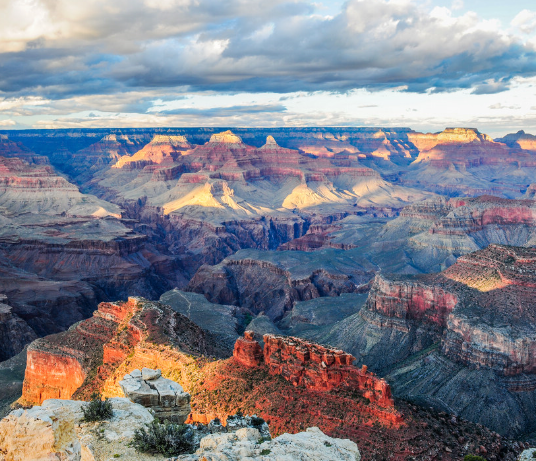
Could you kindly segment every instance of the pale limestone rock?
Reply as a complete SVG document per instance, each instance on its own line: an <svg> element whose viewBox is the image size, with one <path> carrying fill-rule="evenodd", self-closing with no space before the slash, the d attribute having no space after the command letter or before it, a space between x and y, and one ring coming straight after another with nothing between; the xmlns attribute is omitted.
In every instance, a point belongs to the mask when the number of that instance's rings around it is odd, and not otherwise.
<svg viewBox="0 0 536 461"><path fill-rule="evenodd" d="M108 421L90 423L80 422L83 417L82 407L88 402L53 399L47 400L40 406L36 406L28 410L15 410L0 422L0 461L98 461L107 459L115 453L128 451L128 455L121 458L135 460L144 458L135 454L133 449L125 448L134 435L135 430L143 427L154 419L147 409L124 398L112 398L113 417ZM102 454L111 452L110 456Z"/></svg>
<svg viewBox="0 0 536 461"><path fill-rule="evenodd" d="M182 387L177 383L168 379L161 377L161 371L144 368L141 372L139 370L135 370L129 374L125 375L123 380L119 382L125 396L134 402L151 409L160 420L169 420L181 424L185 422L191 410L190 403L190 395L184 391Z"/></svg>
<svg viewBox="0 0 536 461"><path fill-rule="evenodd" d="M298 461L320 460L325 461L360 461L361 457L356 444L350 440L331 438L322 433L320 429L313 427L304 432L296 434L284 434L272 440L261 443L261 436L258 430L251 428L244 428L232 433L220 434L211 434L201 440L199 449L192 455L183 455L172 459L183 461L195 461L202 459L209 461Z"/></svg>
<svg viewBox="0 0 536 461"><path fill-rule="evenodd" d="M155 370L147 368L143 368L142 371L142 379L146 381L149 380L153 380L161 377L161 370L159 369Z"/></svg>
<svg viewBox="0 0 536 461"><path fill-rule="evenodd" d="M213 134L210 139L209 143L216 143L237 144L242 144L242 139L238 136L233 133L229 130L226 131L221 133Z"/></svg>
<svg viewBox="0 0 536 461"><path fill-rule="evenodd" d="M531 461L535 459L534 456L536 454L536 450L535 448L531 448L523 451L520 455L518 459L518 461Z"/></svg>

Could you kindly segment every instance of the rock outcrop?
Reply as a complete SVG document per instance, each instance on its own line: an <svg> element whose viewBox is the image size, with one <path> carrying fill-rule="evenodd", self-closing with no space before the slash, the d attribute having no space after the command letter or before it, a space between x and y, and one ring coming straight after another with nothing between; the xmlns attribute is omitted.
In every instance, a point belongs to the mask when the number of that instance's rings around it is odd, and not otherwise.
<svg viewBox="0 0 536 461"><path fill-rule="evenodd" d="M133 460L144 460L149 458L142 454L137 454L134 449L128 446L134 435L134 431L141 428L153 420L153 416L143 407L124 398L114 398L110 400L114 414L111 419L102 423L81 423L83 416L82 407L86 402L66 400L47 400L40 406L36 406L26 410L22 409L15 410L0 422L0 460L5 461L53 460L72 461L99 461L112 458L119 453L122 459Z"/></svg>
<svg viewBox="0 0 536 461"><path fill-rule="evenodd" d="M142 169L147 166L173 163L180 155L192 147L184 136L173 136L155 135L149 144L146 145L132 156L126 155L120 158L112 168L137 169Z"/></svg>
<svg viewBox="0 0 536 461"><path fill-rule="evenodd" d="M146 351L139 354L149 354L153 348L159 349L161 343L170 341L183 353L203 353L209 355L219 355L217 341L194 324L186 317L159 303L148 302L142 298L131 298L125 303L101 303L98 309L91 318L76 324L66 332L36 340L27 349L27 364L21 401L26 404L39 404L48 398L59 398L68 399L75 395L89 397L94 389L98 388L129 356L137 351ZM178 359L188 363L187 357L181 354ZM155 406L159 405L158 394L155 390ZM180 403L181 409L185 398L181 393Z"/></svg>
<svg viewBox="0 0 536 461"><path fill-rule="evenodd" d="M487 194L513 198L521 196L534 173L536 158L531 150L525 150L519 147L514 149L501 142L496 142L476 129L448 128L444 132L437 134L435 143L428 141L408 170L402 174L401 183L408 186L422 188L447 195L465 195L474 196Z"/></svg>
<svg viewBox="0 0 536 461"><path fill-rule="evenodd" d="M27 371L24 396L41 396L55 387L55 395L68 396L71 377L66 373L61 380L61 370L70 371L61 362L63 356L80 362L84 380L73 396L86 399L96 390L106 397L123 395L119 382L136 368L162 369L162 376L176 382L191 395L191 413L188 422L206 424L218 417L228 432L238 429L235 413L256 414L269 423L274 435L299 431L311 426L317 426L328 436L362 441L364 460L394 455L399 457L418 456L433 458L437 453L451 453L445 460L454 461L484 445L490 458L501 455L503 460L513 460L516 448L488 430L462 420L450 423L451 416L441 416L401 402L390 408L379 406L378 398L387 396L382 386L381 393L370 383L380 381L364 370L348 366L330 365L330 384L336 383L338 370L348 381L326 391L322 375L323 365L313 360L305 363L308 372L325 390L307 389L304 384L296 386L278 373L272 374L264 362L255 367L245 367L233 358L224 360L207 360L206 355L213 346L206 334L191 324L187 318L173 313L162 304L136 300L135 302L101 304L99 312L93 319L82 322L68 332L41 340L41 345L33 343L42 355L38 361L42 366L38 372L35 366ZM122 445L112 445L112 440L121 441L111 425L106 426L101 444L92 443L93 448L101 450L105 460L122 451L110 452ZM290 360L290 366L277 362L275 353L270 360L293 375L297 375L296 360ZM222 426L212 422L214 432L222 432ZM145 459L130 457L125 454L124 460ZM311 349L322 349L315 345Z"/></svg>
<svg viewBox="0 0 536 461"><path fill-rule="evenodd" d="M331 349L293 337L278 336L268 334L264 336L264 350L263 353L258 342L253 339L253 332L246 331L243 338L238 339L234 351L234 358L243 365L249 367L257 367L264 363L271 374L282 376L296 386L303 386L310 390L329 391L339 388L348 388L362 393L372 403L389 410L394 410L394 404L388 384L368 371L365 365L361 370L353 366L354 357L340 350ZM393 414L393 422L398 421L397 414Z"/></svg>
<svg viewBox="0 0 536 461"><path fill-rule="evenodd" d="M326 461L360 461L361 457L357 445L350 440L336 439L326 436L319 428L313 427L297 434L284 434L270 441L263 441L260 432L253 428L245 428L229 434L219 434L209 435L201 440L200 448L192 455L183 455L172 459L172 461L196 461L200 459L212 460L223 459L230 461L249 460L272 461L284 459L302 460L315 459Z"/></svg>
<svg viewBox="0 0 536 461"><path fill-rule="evenodd" d="M320 253L308 256L296 255L292 258L280 252L268 253L253 251L242 251L214 266L202 266L191 279L185 290L203 294L210 302L235 305L249 310L255 315L264 312L271 320L279 320L286 312L290 311L296 302L324 296L337 296L343 293L350 293L358 291L359 287L367 282L373 277L372 266L368 262L348 261L342 256L336 261Z"/></svg>
<svg viewBox="0 0 536 461"><path fill-rule="evenodd" d="M89 190L124 207L126 216L143 222L143 230L165 241L170 251L181 256L183 266L191 277L203 263L216 264L236 251L244 248L275 249L289 241L302 237L309 226L321 216L333 221L344 215L369 212L395 215L404 205L431 195L424 192L392 185L376 171L361 164L357 160L316 158L299 151L279 146L272 135L260 149L245 143L231 131L213 135L209 142L153 160L146 147L131 157L121 159L114 168L100 174L87 184Z"/></svg>
<svg viewBox="0 0 536 461"><path fill-rule="evenodd" d="M124 376L123 380L118 383L127 398L151 410L155 417L162 421L168 420L178 424L183 424L186 420L191 411L190 402L190 394L186 393L181 386L177 383L161 376L161 370L152 370L144 367L142 371L135 369L131 373Z"/></svg>
<svg viewBox="0 0 536 461"><path fill-rule="evenodd" d="M264 363L264 359L263 350L258 342L254 338L254 333L251 331L245 331L243 337L237 339L233 353L233 357L242 365L251 368L255 368Z"/></svg>
<svg viewBox="0 0 536 461"><path fill-rule="evenodd" d="M387 375L395 396L401 396L454 413L485 425L502 434L513 435L532 431L536 424L536 419L528 411L527 402L536 397L536 378L533 358L535 349L536 331L534 298L536 249L513 247L499 245L491 245L485 249L459 258L455 264L439 274L412 276L377 275L364 308L359 312L340 322L327 333L318 335L314 339L343 348L358 356L358 363L367 364L373 369ZM462 397L449 394L460 388L465 390ZM493 396L487 404L482 404L483 395ZM500 407L508 416L498 417Z"/></svg>

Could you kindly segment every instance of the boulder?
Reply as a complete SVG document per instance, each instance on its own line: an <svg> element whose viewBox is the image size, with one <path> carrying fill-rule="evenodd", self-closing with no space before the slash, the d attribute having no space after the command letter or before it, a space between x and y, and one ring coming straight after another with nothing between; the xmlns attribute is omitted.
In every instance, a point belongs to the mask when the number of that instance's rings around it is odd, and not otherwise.
<svg viewBox="0 0 536 461"><path fill-rule="evenodd" d="M217 434L208 435L201 440L199 449L192 455L184 455L170 459L174 461L195 461L202 459L209 461L223 460L232 461L245 461L249 460L268 461L300 461L312 460L335 461L360 461L361 457L357 445L350 440L327 437L319 428L313 427L297 434L284 434L270 441L263 441L260 432L253 428L243 428L231 433Z"/></svg>
<svg viewBox="0 0 536 461"><path fill-rule="evenodd" d="M125 396L134 402L152 410L155 416L162 420L168 420L182 425L186 420L191 411L190 402L190 394L186 393L181 386L177 383L161 376L161 370L154 370L147 368L143 368L142 372L135 370L125 376L119 384Z"/></svg>

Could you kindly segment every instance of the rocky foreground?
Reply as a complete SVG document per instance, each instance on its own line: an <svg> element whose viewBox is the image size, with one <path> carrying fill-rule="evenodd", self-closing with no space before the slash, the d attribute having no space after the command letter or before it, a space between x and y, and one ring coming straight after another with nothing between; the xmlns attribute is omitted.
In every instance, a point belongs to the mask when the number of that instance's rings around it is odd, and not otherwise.
<svg viewBox="0 0 536 461"><path fill-rule="evenodd" d="M393 387L394 394L421 404L456 414L489 427L504 435L513 436L534 431L536 422L531 409L536 395L534 353L536 335L534 289L536 285L536 249L491 245L486 249L461 257L449 269L437 274L411 276L377 275L364 307L358 312L334 325L329 331L310 335L318 340L349 350L362 363L386 377Z"/></svg>
<svg viewBox="0 0 536 461"><path fill-rule="evenodd" d="M217 360L209 357L215 353L216 339L165 305L140 299L132 299L125 303L102 303L93 318L82 322L67 332L37 340L29 348L23 396L20 404L40 404L48 398L88 398L96 390L111 398L123 395L120 385L126 374L144 367L161 369L163 376L179 383L191 396L191 413L187 422L206 424L216 417L225 423L234 413L257 414L268 422L273 435L298 432L314 425L331 437L348 438L358 444L364 460L382 459L405 460L433 459L440 455L443 460L456 460L468 453L486 453L489 460L512 460L521 447L482 426L391 399L390 385L365 369L352 366L353 357L339 350L324 347L295 338L265 336L263 350L250 333L236 342L234 359Z"/></svg>
<svg viewBox="0 0 536 461"><path fill-rule="evenodd" d="M189 426L199 447L194 453L171 458L161 454L153 454L136 451L131 445L135 431L144 428L155 419L145 406L132 402L129 398L111 398L113 416L109 419L97 422L84 422L82 408L85 402L69 400L47 400L42 405L26 410L16 410L0 422L0 461L20 461L58 459L65 461L105 461L116 458L128 461L162 460L175 461L225 460L229 461L250 460L272 461L285 459L300 460L320 459L324 461L360 461L361 457L356 444L350 440L328 437L316 427L309 428L304 432L296 434L287 434L271 439L265 422L262 429L252 426L250 417L238 417L225 427L215 421L206 426Z"/></svg>

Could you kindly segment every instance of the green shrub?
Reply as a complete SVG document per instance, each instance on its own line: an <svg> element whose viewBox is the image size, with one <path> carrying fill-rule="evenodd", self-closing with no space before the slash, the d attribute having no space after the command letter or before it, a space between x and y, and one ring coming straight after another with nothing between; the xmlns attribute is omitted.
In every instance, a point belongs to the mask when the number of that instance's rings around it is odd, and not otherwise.
<svg viewBox="0 0 536 461"><path fill-rule="evenodd" d="M131 444L138 452L148 452L154 454L159 453L168 456L174 456L182 454L191 453L195 451L194 433L191 427L187 425L174 424L167 421L161 423L155 418L150 424L146 424L146 428L136 429Z"/></svg>
<svg viewBox="0 0 536 461"><path fill-rule="evenodd" d="M265 422L266 421L262 418L256 416L252 416L254 417L251 417L251 423L253 427L260 429L263 425Z"/></svg>
<svg viewBox="0 0 536 461"><path fill-rule="evenodd" d="M263 449L260 454L261 455L269 455L271 452L271 450L269 449Z"/></svg>
<svg viewBox="0 0 536 461"><path fill-rule="evenodd" d="M487 461L486 459L480 456L476 455L469 454L464 457L464 461Z"/></svg>
<svg viewBox="0 0 536 461"><path fill-rule="evenodd" d="M87 404L82 407L82 411L84 415L82 420L88 422L98 421L102 421L111 418L113 415L113 411L111 402L107 399L101 401L101 396L97 393L93 393L91 397L91 401Z"/></svg>

